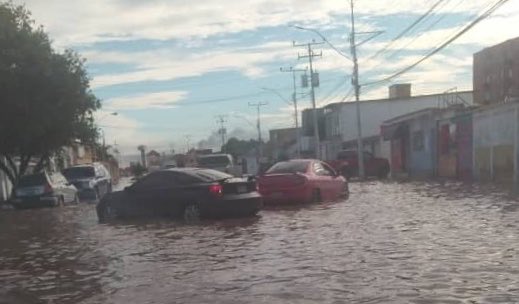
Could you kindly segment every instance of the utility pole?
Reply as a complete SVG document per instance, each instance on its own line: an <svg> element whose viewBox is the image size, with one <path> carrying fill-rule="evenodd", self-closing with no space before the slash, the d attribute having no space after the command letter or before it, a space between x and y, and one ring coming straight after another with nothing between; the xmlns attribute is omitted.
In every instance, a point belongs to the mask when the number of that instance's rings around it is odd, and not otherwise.
<svg viewBox="0 0 519 304"><path fill-rule="evenodd" d="M282 67L280 69L281 72L288 72L292 73L293 81L293 89L292 100L294 108L295 121L296 133L296 151L298 157L301 157L301 131L299 127L299 118L297 100L297 96L296 73L299 72L305 72L308 70L306 69L296 69L291 66L287 69Z"/></svg>
<svg viewBox="0 0 519 304"><path fill-rule="evenodd" d="M186 154L188 154L190 149L190 145L191 135L185 135L184 138L185 136L186 150Z"/></svg>
<svg viewBox="0 0 519 304"><path fill-rule="evenodd" d="M221 152L224 153L225 140L226 130L224 126L224 125L226 122L225 117L226 119L227 115L217 115L217 123L221 124L220 125L219 131L218 131L221 136L222 145L221 148Z"/></svg>
<svg viewBox="0 0 519 304"><path fill-rule="evenodd" d="M261 129L260 118L260 108L263 106L265 106L269 103L265 102L260 102L258 103L249 103L249 106L254 107L256 107L257 111L257 123L258 139L258 143L257 160L259 166L260 159L262 155L261 147L262 143Z"/></svg>
<svg viewBox="0 0 519 304"><path fill-rule="evenodd" d="M360 100L359 70L358 63L356 48L355 36L356 34L355 30L354 11L354 0L350 0L351 8L351 34L350 41L352 57L354 65L353 71L352 82L354 88L355 96L356 107L357 129L357 142L358 166L360 180L365 178L364 158L363 151L361 123Z"/></svg>
<svg viewBox="0 0 519 304"><path fill-rule="evenodd" d="M305 44L299 44L299 45L294 42L293 45L295 47L307 47L307 55L298 55L298 59L308 58L309 62L310 72L310 78L311 92L313 115L314 136L315 144L315 148L316 158L321 159L320 139L319 132L317 111L316 107L315 94L315 90L314 90L316 82L313 69L313 57L322 57L322 52L315 54L312 49L312 45L317 45L324 44L324 42L317 42L313 41Z"/></svg>

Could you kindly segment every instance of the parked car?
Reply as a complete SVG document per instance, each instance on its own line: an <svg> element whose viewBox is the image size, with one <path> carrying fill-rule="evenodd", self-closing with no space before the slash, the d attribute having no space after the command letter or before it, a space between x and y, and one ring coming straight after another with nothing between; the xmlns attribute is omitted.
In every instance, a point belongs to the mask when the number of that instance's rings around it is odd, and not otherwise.
<svg viewBox="0 0 519 304"><path fill-rule="evenodd" d="M78 193L76 188L66 180L64 176L58 172L49 173L45 172L33 174L22 176L14 190L14 195L12 199L13 206L18 209L33 207L58 206L63 205L66 203L78 203Z"/></svg>
<svg viewBox="0 0 519 304"><path fill-rule="evenodd" d="M274 165L258 178L259 190L263 197L265 204L280 203L307 203L334 200L342 196L347 196L349 192L347 180L338 174L326 163L319 160L311 159L302 159L279 162Z"/></svg>
<svg viewBox="0 0 519 304"><path fill-rule="evenodd" d="M357 150L344 150L339 152L336 159L328 162L337 172L338 172L345 177L349 178L358 176L358 155ZM390 167L388 159L375 157L369 152L363 151L364 161L365 175L369 177L370 176L381 178L386 178L390 171Z"/></svg>
<svg viewBox="0 0 519 304"><path fill-rule="evenodd" d="M67 179L71 183L79 190L79 198L82 200L90 200L97 201L112 191L112 180L109 171L100 163L94 163L92 164L75 166L64 169L63 174Z"/></svg>
<svg viewBox="0 0 519 304"><path fill-rule="evenodd" d="M182 217L186 220L190 220L207 217L219 217L254 216L262 206L262 197L257 191L257 185L254 177L242 178L236 178L228 174L211 169L189 168L172 168L153 172L143 177L122 191L113 192L103 198L97 206L98 220L103 221L115 218L123 218L143 216L159 216Z"/></svg>
<svg viewBox="0 0 519 304"><path fill-rule="evenodd" d="M231 174L236 176L240 175L239 166L235 166L233 158L230 154L209 154L205 155L198 155L197 160L198 167L203 168L212 169L223 172Z"/></svg>

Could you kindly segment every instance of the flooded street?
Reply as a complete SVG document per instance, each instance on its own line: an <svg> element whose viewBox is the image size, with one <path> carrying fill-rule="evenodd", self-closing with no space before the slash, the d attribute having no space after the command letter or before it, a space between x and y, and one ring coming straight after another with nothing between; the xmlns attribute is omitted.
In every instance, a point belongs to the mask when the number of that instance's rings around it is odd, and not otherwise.
<svg viewBox="0 0 519 304"><path fill-rule="evenodd" d="M18 211L14 210L0 210L0 303L421 303L519 303L519 204L490 186L463 186L459 184L367 182L351 184L351 198L346 201L305 207L262 211L257 218L250 219L203 222L194 226L162 219L104 224L98 224L93 205L70 206L63 208Z"/></svg>

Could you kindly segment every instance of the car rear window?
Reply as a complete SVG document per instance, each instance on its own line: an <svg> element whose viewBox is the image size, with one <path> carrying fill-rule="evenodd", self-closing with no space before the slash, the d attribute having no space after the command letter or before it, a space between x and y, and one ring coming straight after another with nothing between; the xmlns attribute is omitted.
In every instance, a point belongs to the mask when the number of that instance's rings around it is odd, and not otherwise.
<svg viewBox="0 0 519 304"><path fill-rule="evenodd" d="M218 171L209 169L205 169L203 170L194 170L191 174L202 181L206 182L210 182L225 179L231 178L234 176Z"/></svg>
<svg viewBox="0 0 519 304"><path fill-rule="evenodd" d="M47 181L44 173L39 173L37 174L28 175L21 177L21 178L18 184L19 187L28 187L39 186L44 185Z"/></svg>
<svg viewBox="0 0 519 304"><path fill-rule="evenodd" d="M95 177L95 169L92 167L73 167L65 169L64 169L62 173L68 179L88 178Z"/></svg>
<svg viewBox="0 0 519 304"><path fill-rule="evenodd" d="M219 165L223 165L225 166L230 164L230 162L229 157L225 156L221 155L223 156L211 156L201 157L197 159L198 164L202 166Z"/></svg>
<svg viewBox="0 0 519 304"><path fill-rule="evenodd" d="M287 162L280 162L272 166L266 173L272 173L276 174L281 173L303 173L307 172L307 167L308 169L309 162L305 161L289 161Z"/></svg>

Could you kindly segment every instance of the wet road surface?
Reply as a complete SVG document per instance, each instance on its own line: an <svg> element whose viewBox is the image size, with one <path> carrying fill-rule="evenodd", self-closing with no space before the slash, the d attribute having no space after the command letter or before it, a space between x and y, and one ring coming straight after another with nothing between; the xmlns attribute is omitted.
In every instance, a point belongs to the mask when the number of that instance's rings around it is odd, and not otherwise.
<svg viewBox="0 0 519 304"><path fill-rule="evenodd" d="M93 204L51 209L0 211L0 303L419 303L519 303L519 203L490 186L464 186L459 184L367 182L350 185L352 193L347 201L303 207L261 211L259 218L215 221L189 225L164 219L98 224Z"/></svg>

